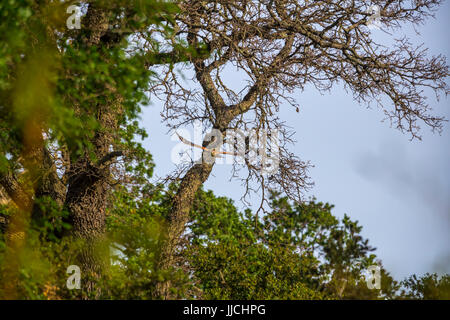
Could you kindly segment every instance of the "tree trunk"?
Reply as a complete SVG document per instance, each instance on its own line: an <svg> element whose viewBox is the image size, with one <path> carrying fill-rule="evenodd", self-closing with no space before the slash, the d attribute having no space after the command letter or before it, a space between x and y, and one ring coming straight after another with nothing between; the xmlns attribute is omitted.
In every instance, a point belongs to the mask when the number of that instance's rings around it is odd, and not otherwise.
<svg viewBox="0 0 450 320"><path fill-rule="evenodd" d="M83 288L87 294L83 298L93 297L98 298L101 293L96 283L104 269L108 256L108 251L103 250L104 248L107 201L110 190L109 180L110 176L110 165L107 160L104 164L100 159L106 159L111 153L111 148L114 143L114 136L118 128L118 120L122 111L121 105L122 101L121 97L115 93L115 88L105 85L105 93L106 101L101 105L92 105L92 112L95 112L100 128L95 134L91 142L94 144L96 160L91 159L87 150L84 156L74 161L70 166L68 177L68 186L65 207L69 212L69 222L72 227L71 234L75 241L81 241L81 247L77 254L75 262L80 264ZM83 27L87 31L80 40L88 46L109 46L113 44L103 37L108 30L109 24L108 20L107 9L97 6L91 2L87 14L83 21Z"/></svg>
<svg viewBox="0 0 450 320"><path fill-rule="evenodd" d="M209 176L212 170L214 164L210 164L203 162L193 166L186 174L182 180L178 190L172 202L172 206L163 235L163 239L157 262L157 271L166 271L175 266L177 250L177 246L182 235L189 220L189 213L193 204L194 198L196 193ZM153 296L157 299L171 299L170 292L171 283L169 279L168 281L158 282Z"/></svg>
<svg viewBox="0 0 450 320"><path fill-rule="evenodd" d="M81 246L76 258L75 263L80 264L83 288L89 294L95 292L94 296L98 296L101 292L95 286L96 279L100 276L104 267L104 259L102 256L101 246L104 239L106 202L108 191L108 187L104 176L98 176L88 164L83 166L79 165L80 173L74 176L70 179L65 206L69 212L69 222L72 227L71 234L75 241L82 241Z"/></svg>

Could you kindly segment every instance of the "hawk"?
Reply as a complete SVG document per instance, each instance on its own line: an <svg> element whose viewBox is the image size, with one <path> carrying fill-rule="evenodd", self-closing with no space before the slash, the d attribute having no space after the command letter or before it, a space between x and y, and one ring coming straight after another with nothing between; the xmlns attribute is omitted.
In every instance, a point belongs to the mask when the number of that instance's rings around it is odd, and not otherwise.
<svg viewBox="0 0 450 320"><path fill-rule="evenodd" d="M239 155L231 152L221 151L220 151L216 149L211 149L195 144L194 143L189 141L181 136L176 132L175 132L179 138L181 142L182 142L193 147L199 148L203 150L211 152L211 156L214 157L221 157L217 155L224 154L226 154L234 156L238 156Z"/></svg>

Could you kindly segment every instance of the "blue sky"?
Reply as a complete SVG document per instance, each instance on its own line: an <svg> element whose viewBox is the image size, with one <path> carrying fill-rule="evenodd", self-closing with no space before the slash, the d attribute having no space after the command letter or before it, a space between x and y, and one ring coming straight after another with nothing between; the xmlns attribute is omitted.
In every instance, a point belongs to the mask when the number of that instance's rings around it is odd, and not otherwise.
<svg viewBox="0 0 450 320"><path fill-rule="evenodd" d="M422 141L410 141L409 137L390 127L388 122L381 122L383 115L377 108L369 109L360 105L342 87L336 87L329 93L322 95L313 89L308 89L302 92L295 92L293 96L301 106L299 114L287 106L282 107L279 114L281 119L294 129L296 142L291 149L303 160L310 160L314 167L309 171L315 186L307 195L335 205L334 214L341 217L345 212L363 226L363 234L377 250L376 254L381 258L385 267L399 280L413 273L420 274L427 272L450 273L450 125L446 122L443 134L432 134L428 128L422 127ZM149 136L143 143L152 152L156 165L156 176L164 176L176 167L171 163L171 150L179 142L172 140L160 118L161 103L154 100L152 105L146 108L142 116L142 124L148 130ZM417 43L424 43L430 50L430 54L442 54L450 58L449 34L450 30L450 5L447 1L436 14L436 19L427 21L426 25L419 27L420 36L409 30L404 31ZM216 194L234 199L237 206L243 208L239 200L244 191L238 182L229 182L231 165L217 165L205 185L205 189L212 189ZM450 99L443 97L438 103L431 94L428 101L437 113L450 118ZM373 30L374 36L388 43L388 39L381 31ZM229 71L224 77L232 82L237 75ZM260 198L254 197L252 203L256 206Z"/></svg>

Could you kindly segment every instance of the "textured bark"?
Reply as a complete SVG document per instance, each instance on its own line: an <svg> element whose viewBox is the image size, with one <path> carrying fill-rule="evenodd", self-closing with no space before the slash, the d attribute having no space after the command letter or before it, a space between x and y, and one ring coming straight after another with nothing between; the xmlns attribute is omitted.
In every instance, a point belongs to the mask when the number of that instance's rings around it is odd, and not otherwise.
<svg viewBox="0 0 450 320"><path fill-rule="evenodd" d="M95 279L99 277L103 268L103 261L98 250L103 238L105 230L105 221L106 199L108 190L108 186L105 180L105 176L99 176L89 164L85 164L85 166L78 166L81 170L79 174L75 175L70 179L65 206L69 212L69 223L72 227L70 234L74 239L83 241L82 246L74 263L79 265L81 269L83 278L83 286L86 291L90 293L95 291Z"/></svg>
<svg viewBox="0 0 450 320"><path fill-rule="evenodd" d="M0 173L0 183L6 192L6 193L14 202L20 209L24 210L28 210L32 205L32 200L29 194L26 193L22 186L18 182L16 177L10 173Z"/></svg>
<svg viewBox="0 0 450 320"><path fill-rule="evenodd" d="M75 240L83 240L83 245L77 257L77 261L80 265L83 275L87 277L84 286L89 293L95 293L97 297L101 292L95 287L96 281L101 274L105 261L101 249L104 241L106 217L107 199L111 188L109 184L110 172L110 164L106 161L94 161L87 155L71 164L71 170L68 174L68 187L65 205L69 212L69 222L72 227L71 234ZM100 112L97 119L102 127L96 134L93 141L96 150L95 154L97 159L110 159L118 153L110 153L109 149L113 142L113 133L117 128L117 119L119 115L121 98L117 99L109 104L99 107Z"/></svg>

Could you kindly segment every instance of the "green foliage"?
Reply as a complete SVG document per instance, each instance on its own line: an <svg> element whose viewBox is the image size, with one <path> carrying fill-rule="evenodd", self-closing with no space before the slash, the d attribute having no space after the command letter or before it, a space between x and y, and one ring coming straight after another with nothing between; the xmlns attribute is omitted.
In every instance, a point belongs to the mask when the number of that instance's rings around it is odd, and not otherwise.
<svg viewBox="0 0 450 320"><path fill-rule="evenodd" d="M160 248L161 226L168 207L167 199L160 193L156 191L149 196L146 192L152 187L148 185L141 189L136 188L130 191L120 187L114 194L114 204L108 216L108 232L112 250L111 260L112 264L107 274L103 280L103 285L105 298L122 299L151 299L153 290L158 283L170 280L174 285L174 293L180 297L184 297L189 287L189 279L183 271L163 272L156 269L156 256Z"/></svg>
<svg viewBox="0 0 450 320"><path fill-rule="evenodd" d="M413 275L403 281L402 280L403 288L401 296L406 299L413 299L436 300L450 300L450 275L446 274L440 277L436 274L431 274L427 273L421 277L417 277L416 275Z"/></svg>
<svg viewBox="0 0 450 320"><path fill-rule="evenodd" d="M180 268L163 273L156 268L156 254L160 251L161 228L170 206L175 185L166 190L160 187L147 184L132 188L118 187L113 195L107 220L108 234L105 245L109 252L103 252L109 262L99 283L102 299L151 299L155 286L166 281L171 281L174 294L179 298L200 299L448 299L449 285L449 275L439 278L435 275L427 275L421 278L411 277L399 284L389 274L385 269L381 267L381 290L368 289L364 276L368 266L380 264L367 241L360 235L361 227L347 216L339 219L331 214L333 206L315 201L293 206L286 198L273 194L271 210L258 219L250 210L240 213L230 199L215 196L212 191L199 190L191 216L191 221L180 252ZM66 269L69 263L68 257L83 244L75 243L56 237L60 232L68 227L60 217L61 213L54 204L43 202L42 207L47 217L55 217L53 224L35 225L29 229L26 244L19 257L20 265L17 291L21 299L45 299L78 298L83 293L78 290L67 290L65 284L67 278ZM0 274L4 274L8 253L2 237L0 241ZM3 207L3 211L13 209Z"/></svg>
<svg viewBox="0 0 450 320"><path fill-rule="evenodd" d="M67 216L67 212L61 211L59 207L48 198L38 200L43 213L47 218L43 224L34 222L24 221L27 226L24 232L17 232L13 234L1 233L0 242L0 283L5 284L0 287L0 297L10 296L13 289L15 299L59 299L74 296L64 288L66 288L65 282L67 278L66 271L70 261L69 257L81 247L81 243L68 238L61 238L60 234L71 227L62 219ZM0 214L7 216L18 215L20 210L13 206L0 208ZM21 241L20 249L6 245L11 238Z"/></svg>
<svg viewBox="0 0 450 320"><path fill-rule="evenodd" d="M203 288L204 297L208 299L311 299L356 298L367 287L364 278L364 270L370 265L375 264L374 255L369 253L372 249L359 233L362 228L345 216L341 221L331 214L332 206L314 201L294 206L284 197L280 197L276 194L272 194L272 211L266 214L260 219L256 219L250 211L240 214L228 199L215 197L211 192L201 192L197 198L194 213L195 219L191 228L193 233L192 244L188 255ZM366 289L365 298L376 298L389 294ZM383 277L392 283L392 278L384 271Z"/></svg>
<svg viewBox="0 0 450 320"><path fill-rule="evenodd" d="M287 199L274 194L272 200L272 210L257 220L250 210L240 213L230 199L215 196L212 191L199 191L191 215L191 221L183 242L178 271L168 274L159 274L155 266L155 254L159 251L160 228L170 207L174 186L165 191L160 188L148 185L142 189L129 190L121 189L116 192L114 206L109 215L108 222L110 234L119 253L111 280L118 277L107 285L115 297L150 298L152 289L158 281L171 281L178 284L174 286L179 298L226 299L367 299L394 298L399 286L382 267L382 290L369 290L365 280L365 270L369 265L379 264L368 243L360 234L362 228L346 216L340 220L331 214L332 206L314 201L299 205L292 205Z"/></svg>
<svg viewBox="0 0 450 320"><path fill-rule="evenodd" d="M142 48L134 35L151 27L160 28L159 37L170 37L173 31L171 27L172 16L178 9L173 3L159 0L131 1L90 1L89 5L98 8L106 7L110 26L118 29L107 33L106 37L112 37L118 41L107 41L108 45L88 45L85 40L94 31L87 28L69 30L66 26L66 20L69 16L66 10L70 4L88 5L85 1L55 1L9 0L0 2L0 115L0 174L7 173L15 176L33 200L33 209L39 208L43 219L30 218L30 212L21 212L11 203L0 212L2 220L12 216L24 218L19 233L26 240L17 242L16 248L5 237L5 233L1 232L0 246L1 266L11 270L0 270L0 276L5 275L14 268L27 277L18 279L17 296L23 298L43 298L42 288L49 283L61 293L65 285L56 281L66 278L65 271L69 261L61 262L61 252L74 252L82 244L74 244L65 238L67 227L67 213L61 205L46 198L33 195L44 171L32 152L45 146L56 160L54 165L61 166L62 161L66 161L65 167L57 171L63 185L67 187L67 163L73 163L81 157L97 162L95 138L107 130L113 140L103 147L122 153L121 166L116 166L112 173L112 183L116 183L125 175L127 180L121 182L124 188L143 183L152 175L153 169L152 155L137 141L147 135L144 129L137 125L141 107L149 104L146 92L151 81L152 74L149 70L149 57L158 57L160 53L152 49L151 43L158 43L151 36L146 34L148 47ZM177 58L193 53L191 49L176 44ZM40 270L49 270L47 274L62 275L52 280L45 275L39 276ZM7 262L10 256L17 256L12 263ZM172 63L171 57L164 59L164 63ZM64 296L69 297L74 295L65 291ZM130 225L125 223L123 229Z"/></svg>
<svg viewBox="0 0 450 320"><path fill-rule="evenodd" d="M99 115L107 110L118 124L118 129L112 132L114 150L124 151L122 166L118 171L127 175L127 180L119 182L108 200L107 237L97 250L106 262L105 272L100 280L101 295L66 289L67 270L73 254L86 244L63 235L71 228L66 219L68 214L61 205L45 196L32 199L44 219L32 219L11 203L0 206L0 218L20 217L13 221L23 227L15 234L0 233L0 283L11 285L0 286L0 297L8 296L12 291L18 299L45 299L76 298L90 294L92 298L117 299L150 299L155 286L171 280L174 295L179 298L228 299L364 299L397 298L399 287L386 270L382 269L382 290L369 290L363 278L365 269L371 265L380 264L368 243L361 235L362 227L346 215L340 220L331 213L333 206L313 200L303 204L293 204L276 193L272 195L271 210L258 218L249 210L240 213L230 199L215 196L212 191L199 190L192 210L189 228L179 249L177 268L162 273L156 266L156 257L161 249L162 228L170 208L175 184L166 189L147 183L154 166L151 155L137 140L148 135L137 123L141 108L149 103L146 93L153 75L148 69L149 64L172 64L196 55L209 55L209 48L201 44L196 48L187 47L185 43L172 43L172 54L167 54L153 37L143 32L148 45L145 51L133 36L133 30L143 31L150 25L160 27L162 37L174 38L171 22L178 8L168 1L146 0L96 1L97 7L108 6L110 25L126 35L109 46L88 46L82 41L91 31L83 29L78 33L68 31L65 26L69 1L6 0L0 2L0 145L0 173L13 172L27 189L37 182L22 158L26 150L36 146L37 133L45 132L45 146L67 153L72 161L84 155L96 162L92 138L105 130L112 130ZM449 299L449 276L427 275L421 278L413 276L403 282L402 298L421 299ZM14 248L8 244L13 236L21 239ZM86 281L90 275L83 275L82 281ZM132 19L121 19L127 16L136 17Z"/></svg>
<svg viewBox="0 0 450 320"><path fill-rule="evenodd" d="M172 31L170 25L171 15L177 12L177 7L169 2L152 0L148 1L97 1L96 6L106 6L110 14L111 25L118 25L127 35L112 47L85 46L81 40L88 30L81 29L78 35L68 30L65 25L68 15L65 10L71 4L57 1L40 3L30 1L3 1L0 6L0 90L0 164L2 169L14 167L26 144L26 136L36 134L30 131L30 122L47 132L47 143L66 147L73 158L85 154L93 155L94 147L90 141L97 131L106 130L98 120L98 115L102 110L102 106L107 105L110 113L118 112L120 129L116 134L115 144L128 154L128 162L152 158L133 138L137 136L146 137L145 131L137 126L137 119L142 107L149 102L144 90L148 89L152 74L147 67L149 54L157 56L159 52L153 52L137 47L131 30L145 30L148 26L161 24L162 34L169 37ZM191 48L184 47L180 44L175 46L180 55L193 52ZM130 17L138 17L131 19L121 19L125 13ZM120 96L120 105L112 102ZM147 42L158 42L148 36ZM165 63L170 63L171 59L166 59ZM128 50L132 45L133 53Z"/></svg>

